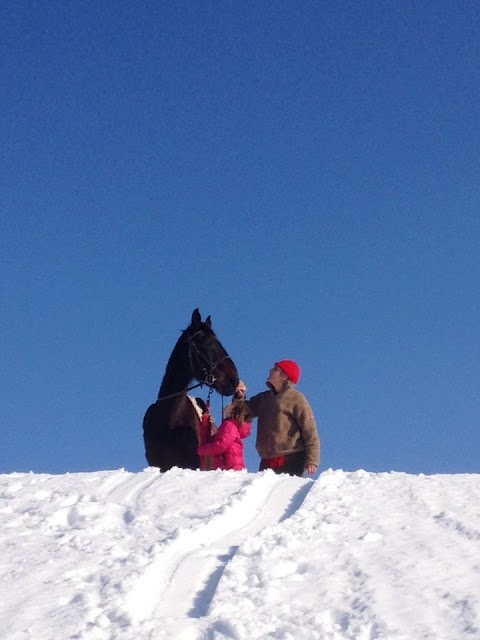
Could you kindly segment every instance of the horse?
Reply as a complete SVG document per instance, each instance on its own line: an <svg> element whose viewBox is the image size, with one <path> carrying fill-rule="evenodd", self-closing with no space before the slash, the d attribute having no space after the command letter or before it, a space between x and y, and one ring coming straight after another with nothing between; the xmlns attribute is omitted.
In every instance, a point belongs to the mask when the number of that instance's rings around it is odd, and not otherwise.
<svg viewBox="0 0 480 640"><path fill-rule="evenodd" d="M233 395L239 382L237 367L213 331L210 315L203 322L198 308L193 311L190 324L182 333L171 353L159 391L157 401L149 406L143 420L143 433L146 458L149 466L158 467L162 472L175 467L186 469L197 469L200 465L200 459L197 453L199 438L200 418L198 413L187 394L193 388L205 385L209 388L209 395L214 388L222 396ZM199 382L192 387L188 387L195 378Z"/></svg>

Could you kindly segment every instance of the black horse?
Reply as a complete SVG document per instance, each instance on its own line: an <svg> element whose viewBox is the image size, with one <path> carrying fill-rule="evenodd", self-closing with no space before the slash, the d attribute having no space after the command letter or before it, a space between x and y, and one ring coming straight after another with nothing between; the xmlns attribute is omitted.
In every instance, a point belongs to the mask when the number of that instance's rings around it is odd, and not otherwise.
<svg viewBox="0 0 480 640"><path fill-rule="evenodd" d="M239 382L238 373L235 365L213 331L210 316L203 322L199 310L195 309L192 314L191 323L182 333L175 346L169 359L156 402L147 409L143 422L143 430L146 458L149 466L159 467L162 472L175 466L187 469L199 469L200 461L197 451L199 440L200 417L187 395L190 383L195 379L200 383L196 386L205 385L223 395L233 395Z"/></svg>

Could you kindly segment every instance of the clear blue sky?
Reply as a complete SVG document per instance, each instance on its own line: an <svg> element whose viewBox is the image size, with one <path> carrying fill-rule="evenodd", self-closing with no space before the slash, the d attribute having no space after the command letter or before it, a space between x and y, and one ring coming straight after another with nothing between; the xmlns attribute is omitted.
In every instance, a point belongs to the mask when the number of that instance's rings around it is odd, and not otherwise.
<svg viewBox="0 0 480 640"><path fill-rule="evenodd" d="M313 405L323 444L322 467L433 473L480 472L480 259L480 6L477 1L373 2L77 2L53 0L45 3L18 1L1 3L1 77L0 236L1 304L0 471L62 472L145 468L141 424L145 409L155 398L170 352L195 307L212 316L214 326L252 393L263 389L268 369L276 359L295 358L303 370L299 386ZM258 466L252 438L246 451L250 471ZM221 405L217 395L212 406L218 417Z"/></svg>

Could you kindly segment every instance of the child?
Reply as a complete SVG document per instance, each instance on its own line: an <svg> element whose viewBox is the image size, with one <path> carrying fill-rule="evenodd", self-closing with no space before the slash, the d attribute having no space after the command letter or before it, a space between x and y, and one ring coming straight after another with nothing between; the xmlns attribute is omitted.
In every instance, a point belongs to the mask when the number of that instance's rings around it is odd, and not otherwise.
<svg viewBox="0 0 480 640"><path fill-rule="evenodd" d="M246 402L237 402L229 405L224 410L225 418L210 441L199 446L198 453L201 456L214 456L214 463L212 469L235 470L241 470L246 468L244 460L242 439L248 437L251 432L251 414Z"/></svg>

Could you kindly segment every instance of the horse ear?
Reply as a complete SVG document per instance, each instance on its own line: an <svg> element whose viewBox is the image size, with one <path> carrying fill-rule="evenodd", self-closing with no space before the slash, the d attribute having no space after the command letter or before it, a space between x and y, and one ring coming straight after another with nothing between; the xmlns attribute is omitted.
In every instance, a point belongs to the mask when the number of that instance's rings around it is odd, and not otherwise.
<svg viewBox="0 0 480 640"><path fill-rule="evenodd" d="M196 326L200 325L201 321L201 316L198 308L196 308L193 312L191 322L192 326Z"/></svg>
<svg viewBox="0 0 480 640"><path fill-rule="evenodd" d="M206 325L208 329L210 329L212 328L212 324L211 317L210 314L206 319L204 324Z"/></svg>

